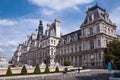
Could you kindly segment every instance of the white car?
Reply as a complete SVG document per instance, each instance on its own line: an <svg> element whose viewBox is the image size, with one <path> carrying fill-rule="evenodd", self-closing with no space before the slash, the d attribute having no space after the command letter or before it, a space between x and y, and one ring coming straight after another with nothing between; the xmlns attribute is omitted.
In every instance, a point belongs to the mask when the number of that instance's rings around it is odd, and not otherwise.
<svg viewBox="0 0 120 80"><path fill-rule="evenodd" d="M113 73L111 77L110 76L109 80L120 80L120 72L115 72L117 73Z"/></svg>

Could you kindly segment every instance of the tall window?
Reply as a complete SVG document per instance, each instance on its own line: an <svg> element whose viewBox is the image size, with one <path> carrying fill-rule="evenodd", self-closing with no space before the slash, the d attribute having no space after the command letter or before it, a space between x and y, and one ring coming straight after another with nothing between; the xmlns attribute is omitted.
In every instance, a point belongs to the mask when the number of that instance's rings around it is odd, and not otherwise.
<svg viewBox="0 0 120 80"><path fill-rule="evenodd" d="M107 32L107 28L105 26L105 34Z"/></svg>
<svg viewBox="0 0 120 80"><path fill-rule="evenodd" d="M111 34L113 35L113 30L111 30Z"/></svg>
<svg viewBox="0 0 120 80"><path fill-rule="evenodd" d="M93 28L91 26L90 31L90 35L94 34L93 33Z"/></svg>
<svg viewBox="0 0 120 80"><path fill-rule="evenodd" d="M81 46L79 46L79 51L81 51Z"/></svg>
<svg viewBox="0 0 120 80"><path fill-rule="evenodd" d="M83 49L85 49L85 43L83 41Z"/></svg>
<svg viewBox="0 0 120 80"><path fill-rule="evenodd" d="M83 31L83 36L85 36L85 31L83 29L82 33Z"/></svg>
<svg viewBox="0 0 120 80"><path fill-rule="evenodd" d="M102 45L101 44L100 40L98 40L98 46Z"/></svg>
<svg viewBox="0 0 120 80"><path fill-rule="evenodd" d="M75 52L77 52L77 45L75 48Z"/></svg>
<svg viewBox="0 0 120 80"><path fill-rule="evenodd" d="M90 45L90 49L94 49L94 41L92 39L89 43Z"/></svg>
<svg viewBox="0 0 120 80"><path fill-rule="evenodd" d="M53 48L51 48L51 54L53 54Z"/></svg>
<svg viewBox="0 0 120 80"><path fill-rule="evenodd" d="M94 20L94 14L92 14L92 20Z"/></svg>
<svg viewBox="0 0 120 80"><path fill-rule="evenodd" d="M53 44L53 40L51 40L51 44Z"/></svg>
<svg viewBox="0 0 120 80"><path fill-rule="evenodd" d="M68 48L68 54L69 52L69 46Z"/></svg>
<svg viewBox="0 0 120 80"><path fill-rule="evenodd" d="M73 48L71 46L71 53L73 53Z"/></svg>
<svg viewBox="0 0 120 80"><path fill-rule="evenodd" d="M99 32L100 32L100 26L98 24L97 27L96 31Z"/></svg>
<svg viewBox="0 0 120 80"><path fill-rule="evenodd" d="M64 54L66 54L66 49L64 49Z"/></svg>
<svg viewBox="0 0 120 80"><path fill-rule="evenodd" d="M89 22L93 21L92 20L92 16L89 16Z"/></svg>
<svg viewBox="0 0 120 80"><path fill-rule="evenodd" d="M54 46L56 44L54 39Z"/></svg>
<svg viewBox="0 0 120 80"><path fill-rule="evenodd" d="M110 29L108 27L108 34L110 34Z"/></svg>
<svg viewBox="0 0 120 80"><path fill-rule="evenodd" d="M101 61L101 53L99 53L99 58Z"/></svg>

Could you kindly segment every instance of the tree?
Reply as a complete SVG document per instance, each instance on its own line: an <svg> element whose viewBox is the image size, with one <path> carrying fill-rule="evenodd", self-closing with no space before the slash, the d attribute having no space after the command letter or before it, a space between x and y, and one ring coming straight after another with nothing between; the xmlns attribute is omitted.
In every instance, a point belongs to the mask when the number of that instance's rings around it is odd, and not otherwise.
<svg viewBox="0 0 120 80"><path fill-rule="evenodd" d="M115 40L111 41L108 45L107 43L107 47L105 51L105 62L107 63L111 61L114 62L112 63L118 67L116 68L119 68L120 70L119 66L120 68L120 41L118 40Z"/></svg>
<svg viewBox="0 0 120 80"><path fill-rule="evenodd" d="M47 64L44 72L45 73L50 73L49 66Z"/></svg>
<svg viewBox="0 0 120 80"><path fill-rule="evenodd" d="M12 72L10 66L9 66L7 70L6 75L8 76L12 75Z"/></svg>
<svg viewBox="0 0 120 80"><path fill-rule="evenodd" d="M70 60L66 59L64 62L64 66L70 66L71 62Z"/></svg>
<svg viewBox="0 0 120 80"><path fill-rule="evenodd" d="M34 70L34 74L40 74L41 72L38 64L37 64Z"/></svg>
<svg viewBox="0 0 120 80"><path fill-rule="evenodd" d="M57 66L55 70L55 72L59 72L59 67Z"/></svg>
<svg viewBox="0 0 120 80"><path fill-rule="evenodd" d="M23 66L21 72L22 76L23 75L27 74L27 70L25 66Z"/></svg>

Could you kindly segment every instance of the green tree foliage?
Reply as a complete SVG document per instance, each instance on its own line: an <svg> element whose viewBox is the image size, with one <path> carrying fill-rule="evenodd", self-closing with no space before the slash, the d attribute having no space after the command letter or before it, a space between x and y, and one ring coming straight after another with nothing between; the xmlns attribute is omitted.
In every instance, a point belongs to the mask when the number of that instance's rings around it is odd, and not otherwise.
<svg viewBox="0 0 120 80"><path fill-rule="evenodd" d="M64 62L64 66L70 66L71 62L70 60L66 59Z"/></svg>
<svg viewBox="0 0 120 80"><path fill-rule="evenodd" d="M59 72L59 67L57 66L55 70L55 72Z"/></svg>
<svg viewBox="0 0 120 80"><path fill-rule="evenodd" d="M49 66L47 64L44 72L45 73L50 73Z"/></svg>
<svg viewBox="0 0 120 80"><path fill-rule="evenodd" d="M107 43L107 47L105 51L105 62L107 63L111 61L113 61L114 64L120 67L119 64L120 66L120 41L116 40L114 40L108 44Z"/></svg>
<svg viewBox="0 0 120 80"><path fill-rule="evenodd" d="M6 73L7 76L11 76L12 74L12 72L10 66L9 66Z"/></svg>
<svg viewBox="0 0 120 80"><path fill-rule="evenodd" d="M26 75L27 73L27 71L26 66L23 66L21 72L22 75Z"/></svg>
<svg viewBox="0 0 120 80"><path fill-rule="evenodd" d="M40 74L41 72L38 64L37 64L34 70L34 74Z"/></svg>
<svg viewBox="0 0 120 80"><path fill-rule="evenodd" d="M111 61L114 61L116 58L113 54L109 53L108 52L105 56L105 60L106 64Z"/></svg>

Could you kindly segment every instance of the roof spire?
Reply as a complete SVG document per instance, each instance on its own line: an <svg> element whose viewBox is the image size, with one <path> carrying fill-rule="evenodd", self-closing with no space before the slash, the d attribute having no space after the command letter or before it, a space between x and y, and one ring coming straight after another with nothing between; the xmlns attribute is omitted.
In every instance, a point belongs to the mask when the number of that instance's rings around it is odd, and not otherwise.
<svg viewBox="0 0 120 80"><path fill-rule="evenodd" d="M95 6L98 6L97 1Z"/></svg>
<svg viewBox="0 0 120 80"><path fill-rule="evenodd" d="M40 25L42 25L42 21L40 19L39 24Z"/></svg>

